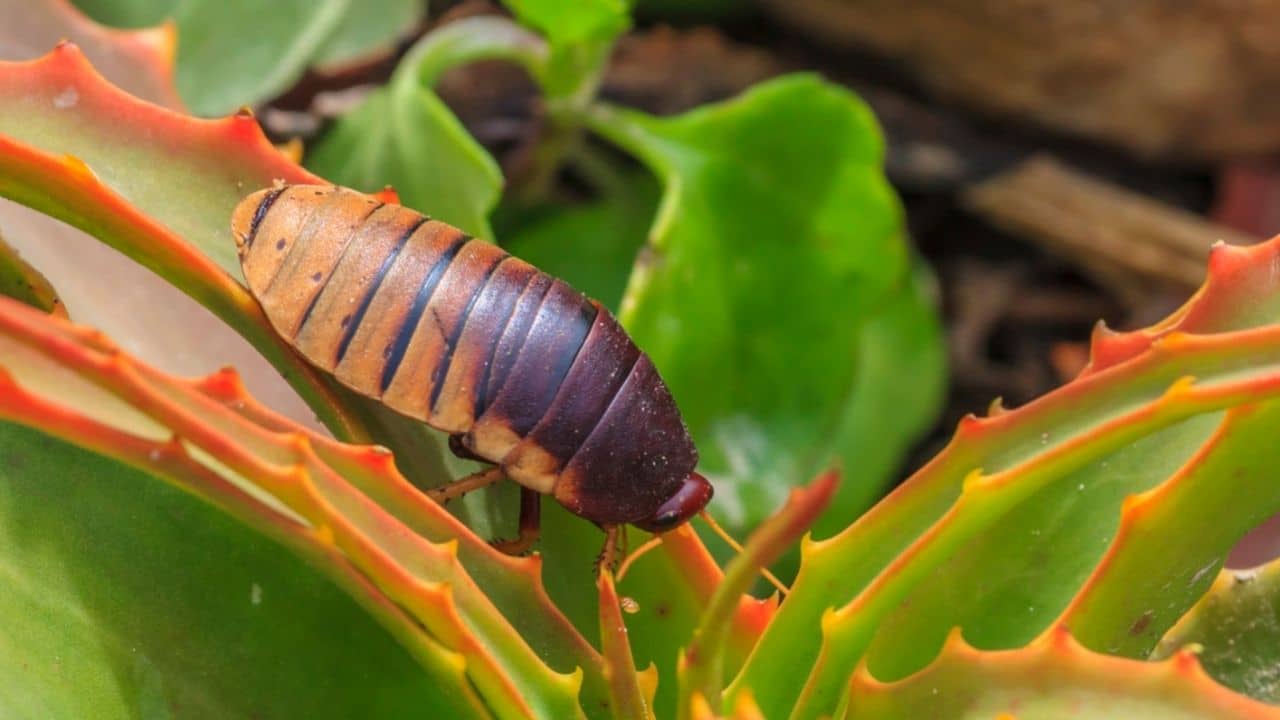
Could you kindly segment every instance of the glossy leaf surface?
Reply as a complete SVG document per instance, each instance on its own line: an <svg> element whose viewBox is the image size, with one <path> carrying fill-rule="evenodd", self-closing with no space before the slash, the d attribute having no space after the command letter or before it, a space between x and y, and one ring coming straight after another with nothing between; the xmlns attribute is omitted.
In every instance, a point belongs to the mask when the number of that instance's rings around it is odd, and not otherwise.
<svg viewBox="0 0 1280 720"><path fill-rule="evenodd" d="M665 190L660 211L628 284L619 316L669 382L699 445L704 469L718 482L717 506L737 526L751 526L779 503L786 489L839 457L847 462L850 489L836 502L837 514L847 520L867 500L866 486L879 487L882 477L862 477L858 470L870 466L884 472L901 449L902 435L888 432L876 443L862 443L840 433L845 420L864 411L857 389L862 328L909 285L910 272L899 207L881 172L881 137L867 109L849 94L806 75L762 84L736 99L662 120L621 109L600 109L590 117L589 127L640 158L659 176ZM896 409L908 435L927 419L937 390L938 346L926 340L917 406ZM927 308L915 303L898 312L906 333L937 333Z"/></svg>
<svg viewBox="0 0 1280 720"><path fill-rule="evenodd" d="M1252 697L1274 705L1280 704L1280 689L1276 669L1280 663L1280 562L1274 561L1254 570L1222 571L1205 595L1161 640L1152 657L1164 659L1186 648L1192 649L1208 674L1224 685Z"/></svg>
<svg viewBox="0 0 1280 720"><path fill-rule="evenodd" d="M206 116L224 115L268 99L288 89L312 63L339 64L388 47L425 9L419 0L377 0L369 3L350 0L280 0L265 4L251 0L76 0L78 6L98 21L120 27L147 27L169 20L175 24L179 37L176 79L179 92L194 114ZM245 28L253 28L252 41L246 41Z"/></svg>

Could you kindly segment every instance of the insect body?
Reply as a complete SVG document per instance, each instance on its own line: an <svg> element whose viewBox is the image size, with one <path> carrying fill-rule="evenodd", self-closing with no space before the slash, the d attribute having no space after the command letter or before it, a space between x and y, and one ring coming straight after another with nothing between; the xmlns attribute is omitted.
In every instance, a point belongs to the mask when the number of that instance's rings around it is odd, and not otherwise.
<svg viewBox="0 0 1280 720"><path fill-rule="evenodd" d="M522 485L521 542L507 544L508 551L526 547L537 534L538 493L550 494L572 512L610 529L626 522L654 532L674 528L702 510L713 492L709 482L693 471L698 456L673 399L649 359L633 343L606 309L527 263L446 224L364 194L331 186L293 185L259 191L241 201L231 223L246 280L276 330L307 359L353 389L450 434L454 452L497 463L497 468L448 485L438 497L494 482L504 474Z"/></svg>

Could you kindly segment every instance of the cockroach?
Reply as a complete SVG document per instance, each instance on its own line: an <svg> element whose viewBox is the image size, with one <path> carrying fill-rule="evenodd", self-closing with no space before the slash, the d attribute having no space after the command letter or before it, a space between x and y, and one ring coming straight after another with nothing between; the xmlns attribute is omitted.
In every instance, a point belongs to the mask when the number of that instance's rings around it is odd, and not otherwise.
<svg viewBox="0 0 1280 720"><path fill-rule="evenodd" d="M611 563L620 527L628 523L655 534L674 529L702 511L713 495L712 485L695 470L698 454L673 397L646 354L637 347L608 310L564 283L492 244L396 204L338 186L280 185L250 194L233 211L232 228L247 285L275 330L309 361L354 390L450 435L450 448L459 456L495 465L430 492L441 502L508 477L521 485L519 536L494 544L509 554L527 551L539 534L539 494L549 494L570 511L606 530L606 561Z"/></svg>

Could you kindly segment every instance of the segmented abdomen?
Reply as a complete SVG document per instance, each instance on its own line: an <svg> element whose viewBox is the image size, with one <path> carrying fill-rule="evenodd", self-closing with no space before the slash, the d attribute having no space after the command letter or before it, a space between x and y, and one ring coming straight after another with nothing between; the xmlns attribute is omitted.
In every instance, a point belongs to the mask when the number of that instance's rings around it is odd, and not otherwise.
<svg viewBox="0 0 1280 720"><path fill-rule="evenodd" d="M574 511L599 522L627 522L643 517L671 494L696 463L696 453L672 398L650 363L625 334L610 313L565 284L491 244L412 211L354 191L326 186L290 186L257 192L239 205L232 221L247 283L275 328L309 360L354 389L446 432L462 435L464 444L482 457L502 464L512 479L555 496Z"/></svg>

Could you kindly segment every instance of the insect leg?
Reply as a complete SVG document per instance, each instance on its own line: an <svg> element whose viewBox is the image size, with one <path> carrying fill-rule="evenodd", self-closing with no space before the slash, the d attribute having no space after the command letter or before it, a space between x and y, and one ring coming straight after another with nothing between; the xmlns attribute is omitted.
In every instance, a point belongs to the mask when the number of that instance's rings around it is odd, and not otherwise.
<svg viewBox="0 0 1280 720"><path fill-rule="evenodd" d="M442 504L459 497L470 491L491 485L506 477L500 467L495 466L477 472L445 485L427 490L429 496Z"/></svg>
<svg viewBox="0 0 1280 720"><path fill-rule="evenodd" d="M540 493L533 489L521 487L521 503L519 519L519 533L517 538L509 540L496 540L492 543L495 548L507 554L516 555L525 553L540 536Z"/></svg>
<svg viewBox="0 0 1280 720"><path fill-rule="evenodd" d="M453 455L461 459L488 462L488 460L478 455L465 445L462 434L453 434L449 436L448 446Z"/></svg>
<svg viewBox="0 0 1280 720"><path fill-rule="evenodd" d="M597 575L604 570L615 572L619 561L619 537L624 528L620 525L603 526L606 535L603 547L595 562L595 574Z"/></svg>

